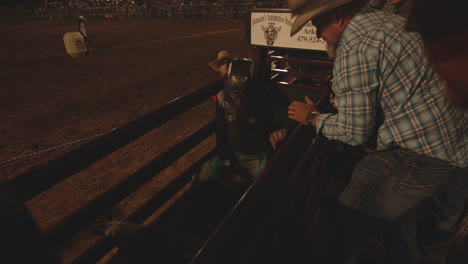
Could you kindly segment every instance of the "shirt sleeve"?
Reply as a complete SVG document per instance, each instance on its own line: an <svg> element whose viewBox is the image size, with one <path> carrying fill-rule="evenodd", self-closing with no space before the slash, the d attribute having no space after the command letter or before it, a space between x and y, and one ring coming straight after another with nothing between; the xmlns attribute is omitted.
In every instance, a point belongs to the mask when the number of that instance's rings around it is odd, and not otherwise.
<svg viewBox="0 0 468 264"><path fill-rule="evenodd" d="M332 88L335 94L335 102L338 110L337 114L321 114L317 121L317 132L321 131L324 136L332 140L337 140L354 146L364 144L371 138L374 128L374 121L377 104L377 91L379 87L378 64L379 56L378 52L371 48L363 50L362 48L354 50L350 47L345 47L343 53L335 60L334 71L334 80Z"/></svg>

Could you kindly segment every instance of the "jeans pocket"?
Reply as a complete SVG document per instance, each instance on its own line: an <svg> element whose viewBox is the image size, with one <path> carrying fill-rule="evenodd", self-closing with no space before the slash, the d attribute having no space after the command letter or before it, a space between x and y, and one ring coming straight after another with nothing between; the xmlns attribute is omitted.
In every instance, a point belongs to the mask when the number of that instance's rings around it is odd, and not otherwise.
<svg viewBox="0 0 468 264"><path fill-rule="evenodd" d="M342 204L348 207L355 208L362 208L366 203L365 207L370 207L372 211L376 207L381 207L382 198L380 200L381 189L385 189L388 184L387 179L391 176L393 165L391 158L392 152L388 152L376 153L370 154L363 158L356 166L353 171L352 178L339 198ZM387 189L391 189L395 185L391 185ZM395 184L398 179L396 177Z"/></svg>
<svg viewBox="0 0 468 264"><path fill-rule="evenodd" d="M437 190L444 186L456 172L456 167L445 165L439 166L423 164L418 164L414 162L409 162L406 166L404 173L400 179L400 183L398 188L398 192L411 199L421 199L432 195Z"/></svg>

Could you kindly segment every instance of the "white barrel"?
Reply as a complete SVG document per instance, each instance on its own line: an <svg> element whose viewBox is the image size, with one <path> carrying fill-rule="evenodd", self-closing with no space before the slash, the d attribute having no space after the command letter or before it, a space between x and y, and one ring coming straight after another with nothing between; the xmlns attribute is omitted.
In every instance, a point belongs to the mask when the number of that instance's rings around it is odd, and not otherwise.
<svg viewBox="0 0 468 264"><path fill-rule="evenodd" d="M84 38L79 32L66 32L63 38L66 50L66 51L70 56L75 57L81 56L85 54L87 50Z"/></svg>

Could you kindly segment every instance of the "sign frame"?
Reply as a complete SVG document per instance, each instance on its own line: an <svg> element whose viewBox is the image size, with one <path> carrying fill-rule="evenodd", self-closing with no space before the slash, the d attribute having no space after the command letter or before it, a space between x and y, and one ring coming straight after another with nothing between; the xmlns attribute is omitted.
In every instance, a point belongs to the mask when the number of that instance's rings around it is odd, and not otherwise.
<svg viewBox="0 0 468 264"><path fill-rule="evenodd" d="M279 50L281 49L306 51L315 53L326 54L326 45L324 39L318 39L315 34L316 30L310 21L302 30L290 38L290 28L295 18L291 19L291 9L273 9L259 8L257 9L252 9L247 16L248 20L246 24L245 37L248 44L254 47L262 47L274 50ZM276 35L276 39L269 39L269 43L267 43L267 35Z"/></svg>

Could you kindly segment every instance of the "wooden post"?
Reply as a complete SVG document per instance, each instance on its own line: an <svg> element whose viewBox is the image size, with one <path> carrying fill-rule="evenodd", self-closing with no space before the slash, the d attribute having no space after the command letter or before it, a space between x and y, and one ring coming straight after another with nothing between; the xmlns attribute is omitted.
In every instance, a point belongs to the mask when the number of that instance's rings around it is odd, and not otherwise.
<svg viewBox="0 0 468 264"><path fill-rule="evenodd" d="M264 48L259 48L253 45L252 50L253 58L251 58L255 61L256 65L256 70L259 77L264 78L270 78L270 66L267 62L268 49Z"/></svg>

